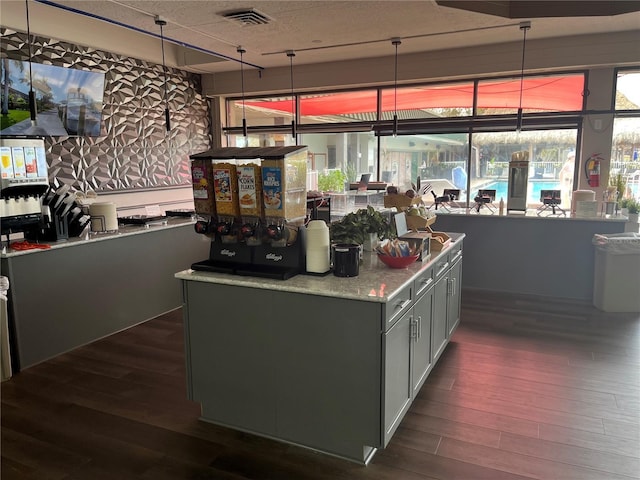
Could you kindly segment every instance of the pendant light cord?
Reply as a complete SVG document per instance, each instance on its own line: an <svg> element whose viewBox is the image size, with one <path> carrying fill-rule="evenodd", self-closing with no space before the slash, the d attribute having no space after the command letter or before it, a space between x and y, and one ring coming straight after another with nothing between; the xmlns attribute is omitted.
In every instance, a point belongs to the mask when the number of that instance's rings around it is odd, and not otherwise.
<svg viewBox="0 0 640 480"><path fill-rule="evenodd" d="M401 43L401 38L393 38L392 43L395 47L395 52L394 81L394 105L393 128L393 136L396 137L398 129L397 103L397 83L398 61L398 47Z"/></svg>
<svg viewBox="0 0 640 480"><path fill-rule="evenodd" d="M523 113L522 108L523 95L524 77L525 56L526 46L526 36L527 30L531 28L531 22L525 21L520 23L519 27L523 32L522 56L521 63L520 87L519 104L517 115L517 124L516 129L519 133L522 127L522 117Z"/></svg>
<svg viewBox="0 0 640 480"><path fill-rule="evenodd" d="M286 53L290 60L290 81L291 85L292 107L292 135L297 145L296 119L295 97L294 90L293 62L293 57L295 56L295 52L292 50L286 51Z"/></svg>
<svg viewBox="0 0 640 480"><path fill-rule="evenodd" d="M165 105L168 109L168 102L167 79L167 69L165 61L165 51L164 44L163 23L160 23L161 42L162 58L163 67L164 83L164 89Z"/></svg>
<svg viewBox="0 0 640 480"><path fill-rule="evenodd" d="M395 41L397 42L394 42L395 48L395 59L394 80L394 112L397 116L397 82L398 60L398 47L399 41Z"/></svg>
<svg viewBox="0 0 640 480"><path fill-rule="evenodd" d="M29 71L30 89L32 89L32 51L31 38L30 29L29 6L29 0L25 0L26 8L27 35L28 52L29 66Z"/></svg>
<svg viewBox="0 0 640 480"><path fill-rule="evenodd" d="M165 117L166 127L167 132L171 131L169 106L168 93L167 68L166 66L165 57L164 39L163 26L168 23L158 15L155 18L155 23L160 26L161 47L162 55L162 59L164 82Z"/></svg>
<svg viewBox="0 0 640 480"><path fill-rule="evenodd" d="M29 102L30 118L33 124L35 123L37 114L36 101L35 93L33 90L32 58L32 46L30 30L29 5L29 0L25 0L26 12L27 34L28 57L29 69Z"/></svg>
<svg viewBox="0 0 640 480"><path fill-rule="evenodd" d="M248 137L248 132L247 127L245 105L245 95L244 72L244 68L243 54L247 51L240 46L237 48L237 52L240 54L241 72L241 80L242 102L242 121L243 135L245 138Z"/></svg>

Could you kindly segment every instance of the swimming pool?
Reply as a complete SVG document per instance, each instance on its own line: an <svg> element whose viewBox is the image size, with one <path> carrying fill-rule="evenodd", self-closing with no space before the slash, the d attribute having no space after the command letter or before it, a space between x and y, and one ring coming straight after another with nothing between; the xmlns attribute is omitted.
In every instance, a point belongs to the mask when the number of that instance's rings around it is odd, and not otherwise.
<svg viewBox="0 0 640 480"><path fill-rule="evenodd" d="M547 180L529 179L528 184L527 199L527 203L540 203L540 196L541 190L561 190L560 182L556 180ZM506 181L497 181L489 183L482 187L482 189L496 189L496 202L499 202L500 198L503 198L505 202L507 202L508 194L508 182ZM472 199L477 195L477 190L473 192Z"/></svg>

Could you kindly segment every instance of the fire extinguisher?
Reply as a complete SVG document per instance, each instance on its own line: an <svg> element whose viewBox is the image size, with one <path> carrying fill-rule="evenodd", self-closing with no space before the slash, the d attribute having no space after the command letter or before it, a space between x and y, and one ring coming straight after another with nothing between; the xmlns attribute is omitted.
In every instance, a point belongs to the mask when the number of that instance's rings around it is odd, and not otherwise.
<svg viewBox="0 0 640 480"><path fill-rule="evenodd" d="M601 159L600 154L593 154L586 160L585 165L585 172L587 180L589 186L594 187L599 187L600 181L600 168L602 157Z"/></svg>

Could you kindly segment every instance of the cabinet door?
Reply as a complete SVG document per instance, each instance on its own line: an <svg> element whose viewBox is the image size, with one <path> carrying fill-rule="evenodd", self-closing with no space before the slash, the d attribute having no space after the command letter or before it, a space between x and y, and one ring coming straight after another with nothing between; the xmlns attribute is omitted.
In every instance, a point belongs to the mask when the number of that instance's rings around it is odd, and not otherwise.
<svg viewBox="0 0 640 480"><path fill-rule="evenodd" d="M449 339L459 324L460 318L461 294L461 287L462 261L458 260L452 267L449 274L449 294L447 310L447 335Z"/></svg>
<svg viewBox="0 0 640 480"><path fill-rule="evenodd" d="M447 273L438 279L433 290L432 328L431 339L432 343L433 361L437 360L445 347L447 342L447 312L448 294L449 274Z"/></svg>
<svg viewBox="0 0 640 480"><path fill-rule="evenodd" d="M426 380L432 364L432 347L431 342L432 306L434 289L431 288L419 298L414 307L413 320L414 325L413 336L412 388L414 398Z"/></svg>
<svg viewBox="0 0 640 480"><path fill-rule="evenodd" d="M202 402L202 416L207 420L251 431L273 435L276 430L276 370L274 362L276 352L274 348L271 303L271 293L267 290L252 289L187 281L187 313L185 321L188 362L192 399Z"/></svg>
<svg viewBox="0 0 640 480"><path fill-rule="evenodd" d="M409 310L391 329L384 334L384 378L385 382L384 395L384 447L388 443L410 405L412 389L411 380L411 348L412 310Z"/></svg>

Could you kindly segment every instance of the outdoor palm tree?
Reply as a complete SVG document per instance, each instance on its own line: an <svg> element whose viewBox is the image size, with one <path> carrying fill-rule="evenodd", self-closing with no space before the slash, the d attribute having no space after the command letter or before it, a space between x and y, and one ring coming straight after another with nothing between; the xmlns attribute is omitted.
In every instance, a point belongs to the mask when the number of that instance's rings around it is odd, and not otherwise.
<svg viewBox="0 0 640 480"><path fill-rule="evenodd" d="M9 87L13 84L13 80L10 77L11 65L15 66L24 76L24 66L23 62L16 60L11 60L7 57L3 57L2 62L2 70L3 86L2 97L1 114L6 116L9 112ZM24 78L20 80L23 82Z"/></svg>

